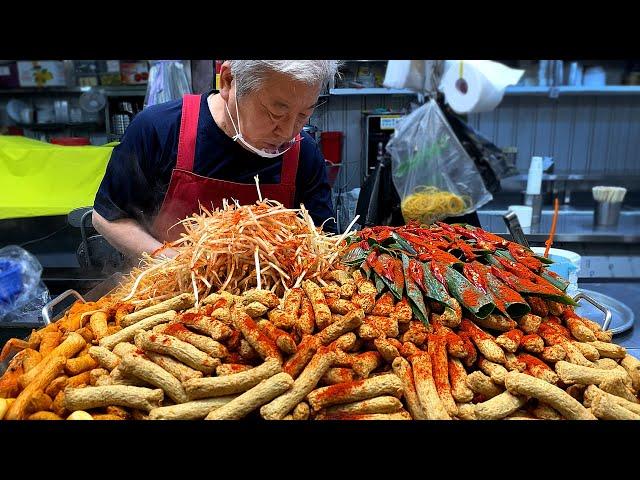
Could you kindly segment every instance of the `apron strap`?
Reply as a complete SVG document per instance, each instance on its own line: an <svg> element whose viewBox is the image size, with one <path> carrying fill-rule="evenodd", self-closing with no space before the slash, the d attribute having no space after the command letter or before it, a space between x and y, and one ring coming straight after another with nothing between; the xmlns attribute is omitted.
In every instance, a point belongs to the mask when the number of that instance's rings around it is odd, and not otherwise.
<svg viewBox="0 0 640 480"><path fill-rule="evenodd" d="M193 171L195 155L198 123L200 110L201 95L185 94L183 98L182 114L180 128L176 168L191 172Z"/></svg>
<svg viewBox="0 0 640 480"><path fill-rule="evenodd" d="M284 155L281 176L281 184L295 187L296 178L298 167L300 151L300 144L302 140L302 136L298 135L294 144Z"/></svg>

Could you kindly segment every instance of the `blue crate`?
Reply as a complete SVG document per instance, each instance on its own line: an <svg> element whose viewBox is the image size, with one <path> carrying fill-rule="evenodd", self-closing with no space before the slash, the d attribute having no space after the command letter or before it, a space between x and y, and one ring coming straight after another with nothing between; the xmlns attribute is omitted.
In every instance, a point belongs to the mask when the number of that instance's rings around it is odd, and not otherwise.
<svg viewBox="0 0 640 480"><path fill-rule="evenodd" d="M22 291L23 287L21 265L16 262L5 260L0 260L0 304L11 304Z"/></svg>

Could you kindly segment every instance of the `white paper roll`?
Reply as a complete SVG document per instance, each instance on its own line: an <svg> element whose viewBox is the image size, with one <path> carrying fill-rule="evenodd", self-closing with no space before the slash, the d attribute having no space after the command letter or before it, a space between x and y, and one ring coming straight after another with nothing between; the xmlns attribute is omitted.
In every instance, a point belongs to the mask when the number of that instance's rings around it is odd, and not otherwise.
<svg viewBox="0 0 640 480"><path fill-rule="evenodd" d="M446 101L456 113L464 114L485 112L493 110L502 100L506 87L517 83L524 73L524 70L511 69L500 63L486 60L463 60L463 71L462 78L466 84L466 93L460 84L460 61L447 61L448 67L442 79L439 89L444 93Z"/></svg>

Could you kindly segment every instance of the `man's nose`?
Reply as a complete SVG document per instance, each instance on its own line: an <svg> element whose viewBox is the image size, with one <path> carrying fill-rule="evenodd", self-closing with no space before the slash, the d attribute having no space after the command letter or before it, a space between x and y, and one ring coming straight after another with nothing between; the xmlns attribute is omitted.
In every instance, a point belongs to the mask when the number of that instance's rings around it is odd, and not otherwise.
<svg viewBox="0 0 640 480"><path fill-rule="evenodd" d="M291 116L276 124L274 132L283 142L289 141L297 135L298 131L298 120L293 116Z"/></svg>

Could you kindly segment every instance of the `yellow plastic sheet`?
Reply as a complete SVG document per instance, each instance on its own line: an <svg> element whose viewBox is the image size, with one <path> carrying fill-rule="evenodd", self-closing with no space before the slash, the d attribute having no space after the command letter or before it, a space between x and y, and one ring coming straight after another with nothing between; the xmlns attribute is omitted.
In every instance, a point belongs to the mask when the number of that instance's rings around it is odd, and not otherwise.
<svg viewBox="0 0 640 480"><path fill-rule="evenodd" d="M64 215L77 208L93 205L96 193L106 169L113 148L117 143L100 146L65 146L55 145L19 136L0 136L0 219L55 215Z"/></svg>

